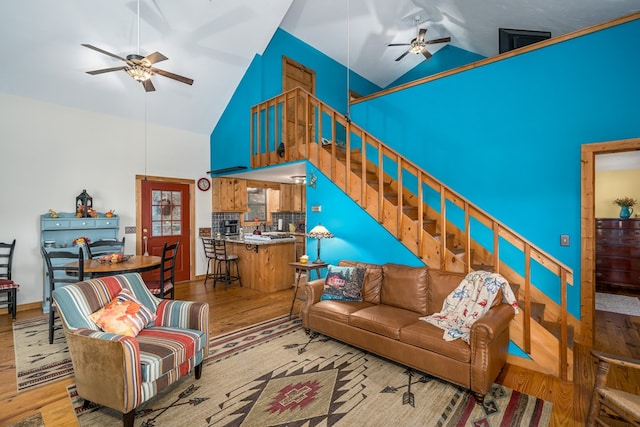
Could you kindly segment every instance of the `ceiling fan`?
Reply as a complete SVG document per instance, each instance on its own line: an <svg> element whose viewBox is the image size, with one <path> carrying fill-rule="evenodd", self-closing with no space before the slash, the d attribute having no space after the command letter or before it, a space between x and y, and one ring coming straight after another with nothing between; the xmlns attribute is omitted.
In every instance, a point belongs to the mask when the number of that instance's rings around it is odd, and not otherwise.
<svg viewBox="0 0 640 427"><path fill-rule="evenodd" d="M138 0L138 54L129 54L125 58L89 44L81 44L83 46L125 62L127 65L116 67L87 71L88 74L93 75L123 70L141 84L147 92L155 91L155 87L151 81L151 77L155 74L170 78L189 85L193 85L194 80L189 78L153 67L152 65L161 61L169 59L158 51L145 56L139 55L140 47L139 37L140 19L140 0Z"/></svg>
<svg viewBox="0 0 640 427"><path fill-rule="evenodd" d="M394 61L399 61L405 57L409 53L419 54L422 53L425 57L427 59L431 58L432 54L427 49L427 45L450 42L452 38L446 37L429 40L425 40L424 37L427 31L427 28L418 28L418 35L408 43L396 43L388 44L388 46L410 46L407 50ZM416 28L420 21L420 17L416 17Z"/></svg>

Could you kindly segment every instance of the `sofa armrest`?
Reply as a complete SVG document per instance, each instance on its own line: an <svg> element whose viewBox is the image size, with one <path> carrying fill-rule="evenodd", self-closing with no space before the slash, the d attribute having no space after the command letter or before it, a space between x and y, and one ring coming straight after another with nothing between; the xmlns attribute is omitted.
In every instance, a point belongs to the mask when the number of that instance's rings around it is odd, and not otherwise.
<svg viewBox="0 0 640 427"><path fill-rule="evenodd" d="M81 328L73 331L65 330L65 334L72 359L76 386L80 396L87 400L127 413L143 403L142 382L139 345L135 338L121 335L113 334Z"/></svg>
<svg viewBox="0 0 640 427"><path fill-rule="evenodd" d="M320 278L309 282L305 284L304 289L306 299L301 311L302 326L306 328L308 324L308 316L309 310L313 304L319 302L323 292L324 288L324 279Z"/></svg>
<svg viewBox="0 0 640 427"><path fill-rule="evenodd" d="M313 304L319 302L321 298L322 294L324 290L324 285L325 279L321 278L308 282L305 287L305 294L307 298L307 304Z"/></svg>
<svg viewBox="0 0 640 427"><path fill-rule="evenodd" d="M500 304L497 306L492 308L475 322L474 323L471 328L471 334L480 332L484 339L490 342L494 340L496 336L500 335L503 331L509 327L509 322L514 318L515 314L513 307L507 304ZM470 345L474 345L472 341Z"/></svg>
<svg viewBox="0 0 640 427"><path fill-rule="evenodd" d="M506 362L509 342L509 325L515 314L513 307L504 303L492 308L472 325L470 337L471 361L471 384L470 389L477 394L484 395L497 377Z"/></svg>

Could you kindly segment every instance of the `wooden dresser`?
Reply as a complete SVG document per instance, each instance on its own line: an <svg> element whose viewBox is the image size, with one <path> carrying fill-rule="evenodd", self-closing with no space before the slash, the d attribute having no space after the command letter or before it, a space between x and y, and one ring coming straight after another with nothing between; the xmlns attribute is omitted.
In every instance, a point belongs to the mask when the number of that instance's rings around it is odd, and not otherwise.
<svg viewBox="0 0 640 427"><path fill-rule="evenodd" d="M596 287L599 292L614 288L625 291L626 290L636 293L640 292L640 218L630 219L598 218L596 222Z"/></svg>

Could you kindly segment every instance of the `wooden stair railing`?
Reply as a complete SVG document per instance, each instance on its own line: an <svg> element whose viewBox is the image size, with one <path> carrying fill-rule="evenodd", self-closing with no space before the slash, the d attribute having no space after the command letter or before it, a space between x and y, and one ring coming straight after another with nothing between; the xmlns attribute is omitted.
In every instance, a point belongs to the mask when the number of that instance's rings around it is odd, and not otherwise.
<svg viewBox="0 0 640 427"><path fill-rule="evenodd" d="M568 381L573 380L572 334L580 325L578 320L567 312L567 285L573 285L572 270L529 242L446 186L333 109L302 89L295 88L251 108L251 167L255 168L307 160L331 180L427 265L449 271L465 272L482 269L498 272L517 288L521 307L510 328L511 340L530 357L509 356L508 362L553 375ZM535 309L544 306L543 314L532 318ZM557 303L539 289L556 294Z"/></svg>

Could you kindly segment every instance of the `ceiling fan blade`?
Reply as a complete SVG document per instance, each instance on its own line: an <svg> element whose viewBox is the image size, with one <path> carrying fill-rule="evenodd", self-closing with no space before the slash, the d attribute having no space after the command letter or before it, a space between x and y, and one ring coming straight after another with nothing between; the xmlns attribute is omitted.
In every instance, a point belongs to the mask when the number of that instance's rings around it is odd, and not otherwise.
<svg viewBox="0 0 640 427"><path fill-rule="evenodd" d="M388 44L388 46L408 46L411 44L409 43L391 43L393 44Z"/></svg>
<svg viewBox="0 0 640 427"><path fill-rule="evenodd" d="M168 58L159 52L155 52L151 54L146 56L143 60L143 61L147 61L151 64L152 64L163 61L168 59Z"/></svg>
<svg viewBox="0 0 640 427"><path fill-rule="evenodd" d="M155 91L155 88L150 79L148 79L144 81L140 81L143 86L146 92Z"/></svg>
<svg viewBox="0 0 640 427"><path fill-rule="evenodd" d="M410 51L411 50L408 50L406 51L395 60L395 61L399 61L405 57Z"/></svg>
<svg viewBox="0 0 640 427"><path fill-rule="evenodd" d="M126 62L126 59L121 57L117 55L104 50L96 47L92 45L88 44L82 44L82 46L89 48L104 54L112 57Z"/></svg>
<svg viewBox="0 0 640 427"><path fill-rule="evenodd" d="M448 37L444 37L444 38L435 39L424 42L427 44L432 44L450 42L452 38Z"/></svg>
<svg viewBox="0 0 640 427"><path fill-rule="evenodd" d="M421 41L424 40L424 37L427 31L427 29L425 28L421 29L420 28L417 38L417 40Z"/></svg>
<svg viewBox="0 0 640 427"><path fill-rule="evenodd" d="M431 58L432 56L432 54L425 48L423 48L421 52L425 57L427 59Z"/></svg>
<svg viewBox="0 0 640 427"><path fill-rule="evenodd" d="M194 81L192 79L159 69L151 67L151 71L154 73L173 79L181 82L187 84L192 85Z"/></svg>
<svg viewBox="0 0 640 427"><path fill-rule="evenodd" d="M119 66L121 67L117 67L88 71L86 72L87 74L94 75L110 72L124 70L128 67L125 66Z"/></svg>

